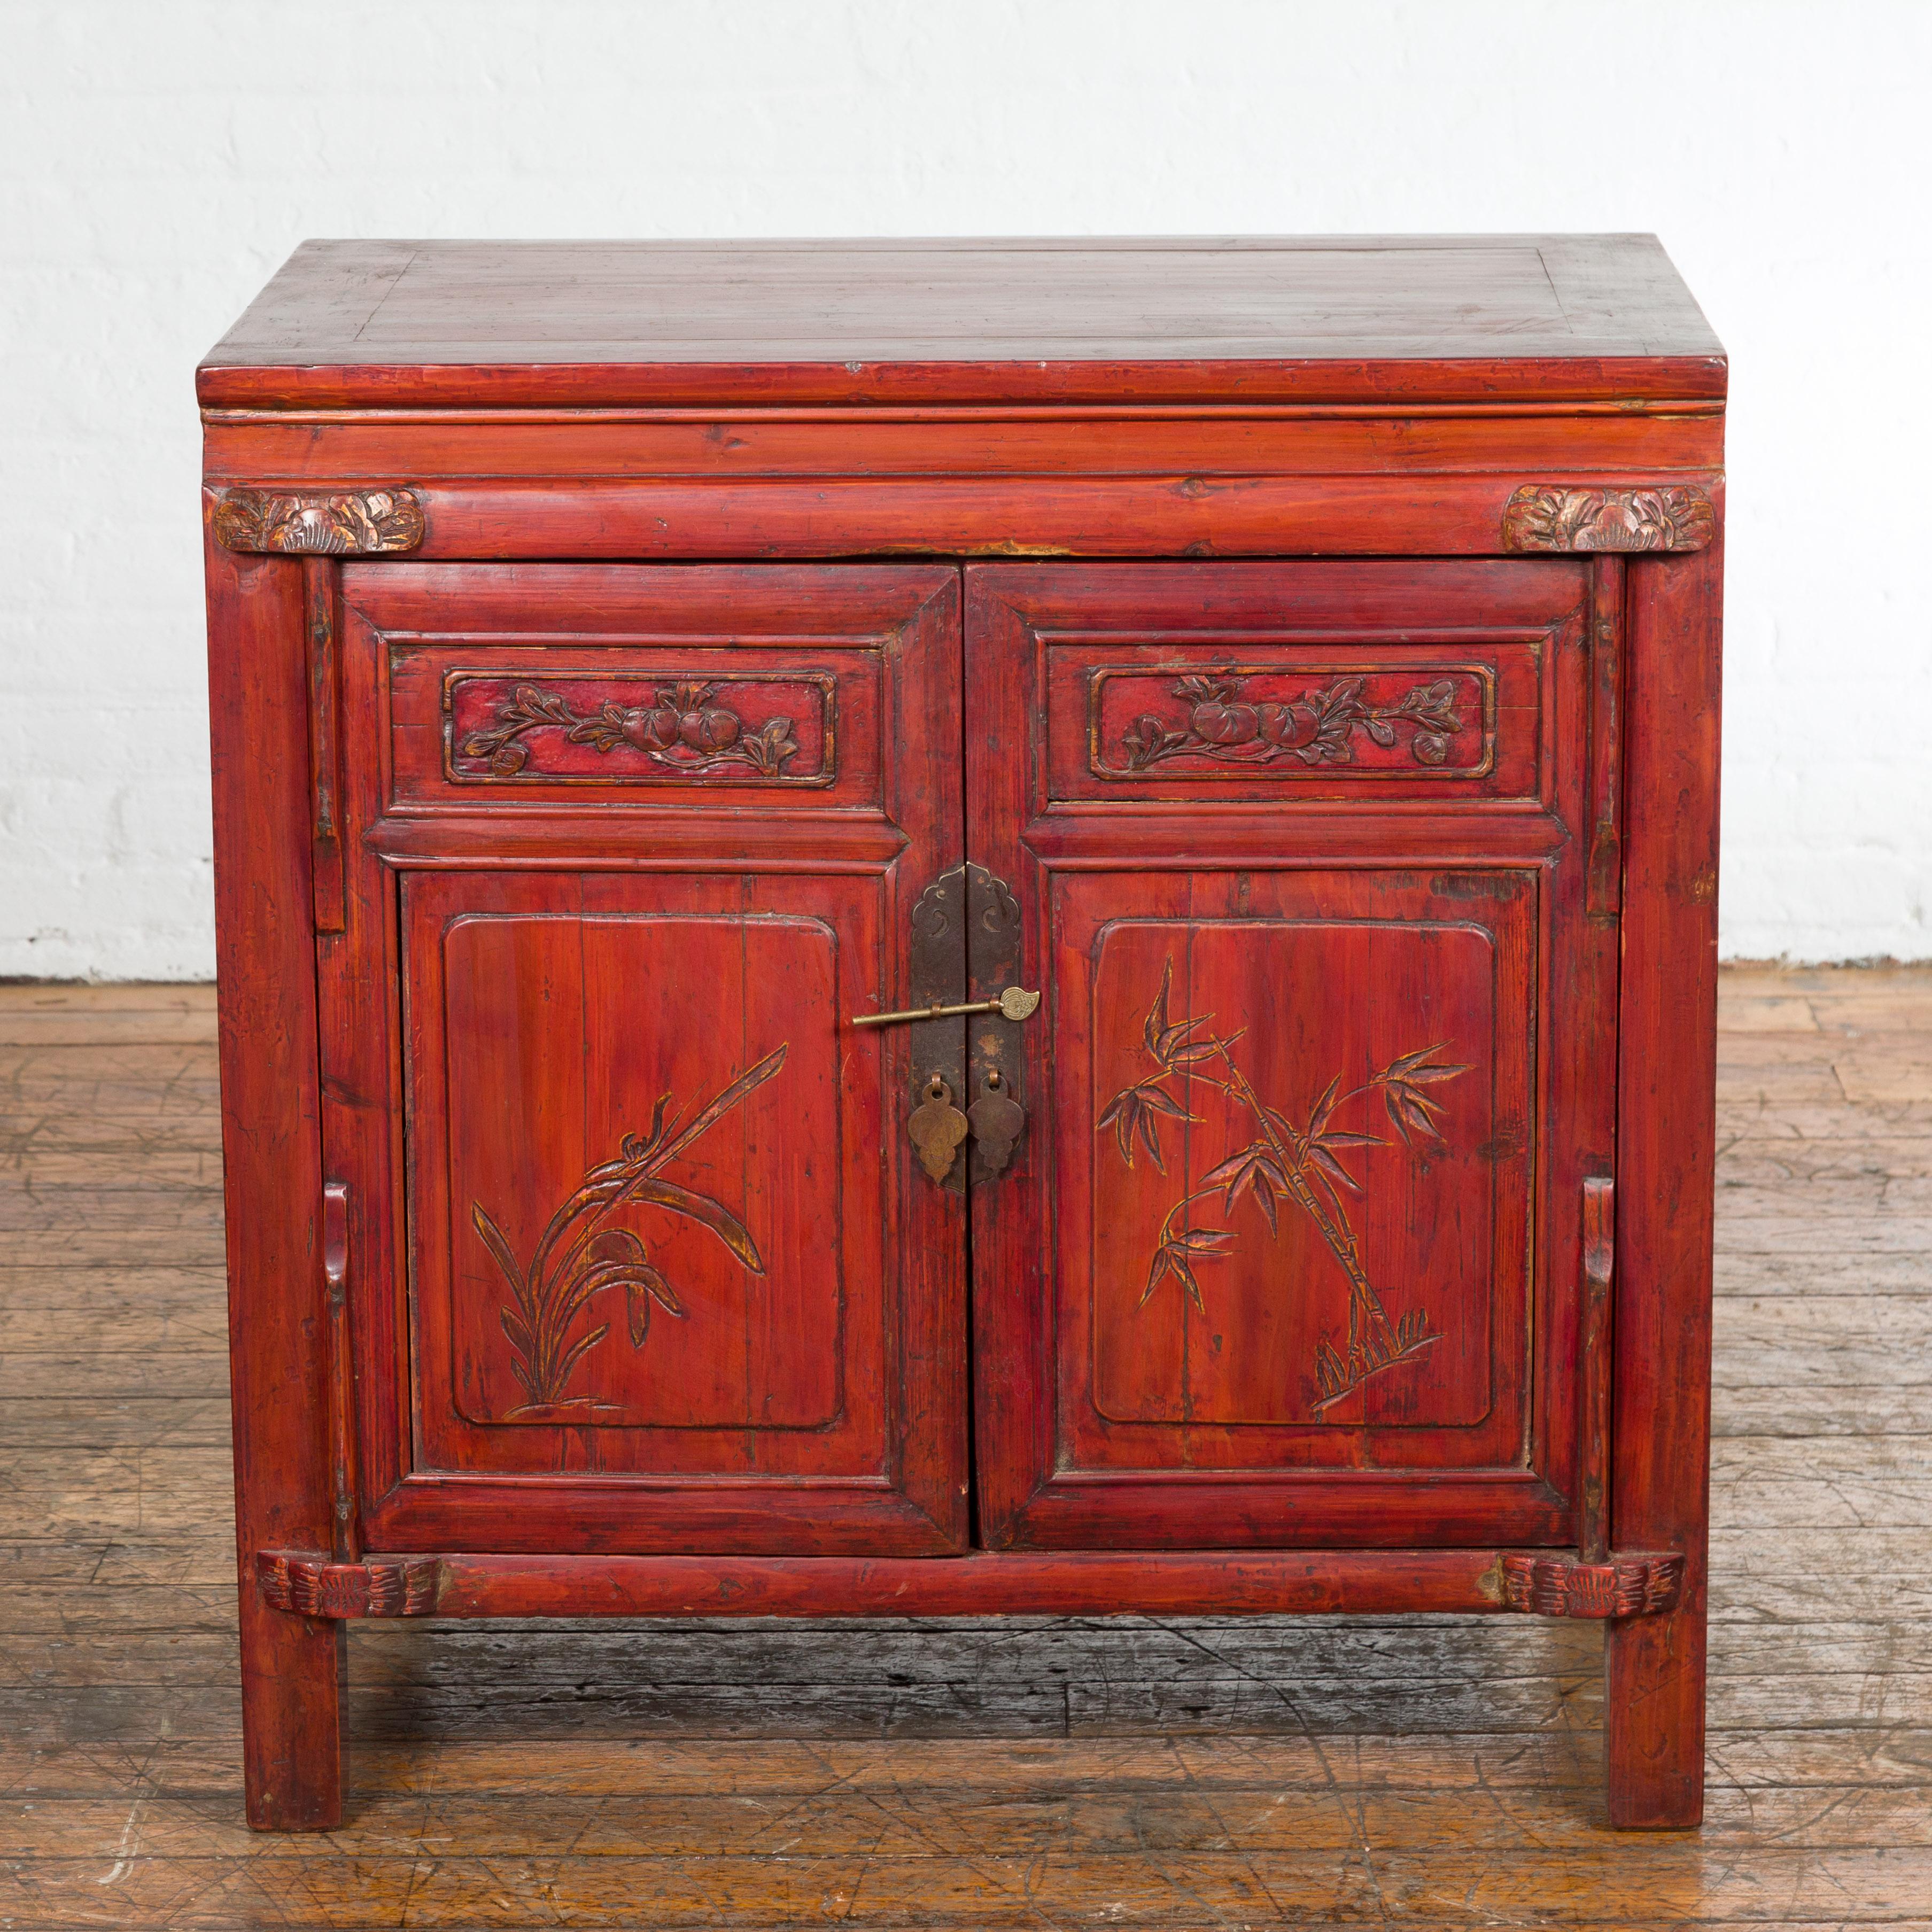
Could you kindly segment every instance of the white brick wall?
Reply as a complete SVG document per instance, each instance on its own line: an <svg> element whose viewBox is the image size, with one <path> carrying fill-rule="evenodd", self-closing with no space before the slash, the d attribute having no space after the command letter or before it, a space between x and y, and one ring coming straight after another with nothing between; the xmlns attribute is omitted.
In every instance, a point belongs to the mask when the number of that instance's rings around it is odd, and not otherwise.
<svg viewBox="0 0 1932 1932"><path fill-rule="evenodd" d="M1924 595L1932 178L1932 8L1922 0L1619 0L1612 6L1416 0L14 0L0 5L0 974L202 976L212 967L192 364L297 240L305 236L546 236L1654 229L1661 234L1734 356L1724 939L1732 956L1932 957L1932 629Z"/></svg>

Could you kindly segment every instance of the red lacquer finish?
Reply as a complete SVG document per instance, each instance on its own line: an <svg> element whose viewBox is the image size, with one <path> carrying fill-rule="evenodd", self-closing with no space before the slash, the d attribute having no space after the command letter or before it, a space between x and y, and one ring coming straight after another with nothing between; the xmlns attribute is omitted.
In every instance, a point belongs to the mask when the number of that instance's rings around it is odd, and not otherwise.
<svg viewBox="0 0 1932 1932"><path fill-rule="evenodd" d="M368 1535L376 1546L433 1548L482 1517L497 1549L927 1552L959 1547L966 1526L962 1204L916 1175L900 1122L917 1075L904 1034L854 1033L848 1016L900 998L910 907L961 855L957 573L942 568L514 569L403 565L346 568L343 645L350 736L345 806L359 848L350 931L323 974L324 1063L346 1095L396 1082L384 1106L332 1114L330 1155L374 1226L353 1292L360 1329ZM492 783L454 784L428 701L459 658L500 691L616 692L646 718L623 773L571 784L557 769L596 746L545 723L524 764ZM830 783L793 790L718 755L738 748L726 719L790 742ZM389 859L392 830L417 827L408 865ZM802 694L820 708L766 712L776 693ZM370 975L371 954L393 944L394 964ZM842 860L834 833L868 838Z"/></svg>
<svg viewBox="0 0 1932 1932"><path fill-rule="evenodd" d="M500 244L307 242L202 365L198 391L204 404L262 407L410 405L1078 401L1303 398L1340 401L1721 397L1724 354L1653 236L1124 238Z"/></svg>
<svg viewBox="0 0 1932 1932"><path fill-rule="evenodd" d="M1714 1183L1721 548L1672 568L1642 563L1630 569L1623 932L1615 1282L1616 1346L1611 1532L1619 1544L1681 1551L1684 1568L1679 1606L1668 1616L1613 1624L1608 1640L1607 1721L1611 1817L1618 1825L1664 1828L1695 1824L1701 1816L1706 1673L1712 1219Z"/></svg>
<svg viewBox="0 0 1932 1932"><path fill-rule="evenodd" d="M316 1036L302 565L234 556L211 543L207 550L224 1128L248 1810L250 1824L263 1829L328 1828L340 1820L338 1709L340 1647L336 1625L272 1608L260 1591L254 1552L283 1544L328 1551L332 1546L328 1344L325 1312L323 1212Z"/></svg>
<svg viewBox="0 0 1932 1932"><path fill-rule="evenodd" d="M1609 1620L1610 1814L1632 1826L1694 1823L1701 1800L1722 356L1647 237L1348 242L308 245L203 368L244 1701L250 1822L298 1828L339 1818L338 1622L361 1616L1089 1614L1497 1610ZM1039 1006L854 1026L1022 989Z"/></svg>
<svg viewBox="0 0 1932 1932"><path fill-rule="evenodd" d="M1558 1350L1576 1329L1574 1236L1550 1208L1581 1186L1578 1152L1607 1132L1608 1094L1560 1082L1558 1047L1597 1063L1611 1050L1582 910L1582 856L1567 828L1580 814L1588 724L1582 648L1587 579L1576 565L980 566L968 571L969 850L1012 882L1036 940L1051 1025L1028 1036L1030 1083L1053 1138L974 1203L982 1524L994 1543L1084 1547L1467 1541L1488 1531L1530 1544L1563 1538L1575 1454L1573 1385ZM1120 788L1063 803L1056 730L1070 707L1028 696L1093 684L1098 656L1160 663L1180 746L1154 800ZM1480 805L1390 776L1406 692L1446 742L1473 730L1472 688L1439 676L1442 638L1521 658L1515 702L1487 724L1522 796ZM1313 760L1268 756L1276 721L1217 666L1237 661L1294 700ZM1265 668L1306 659L1312 639L1376 670L1292 680ZM1382 755L1356 767L1358 740Z"/></svg>

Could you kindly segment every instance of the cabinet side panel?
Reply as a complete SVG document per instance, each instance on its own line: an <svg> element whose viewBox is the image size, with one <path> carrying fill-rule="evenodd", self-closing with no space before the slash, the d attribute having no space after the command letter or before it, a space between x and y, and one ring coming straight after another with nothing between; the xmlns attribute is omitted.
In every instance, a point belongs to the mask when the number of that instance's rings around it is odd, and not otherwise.
<svg viewBox="0 0 1932 1932"><path fill-rule="evenodd" d="M309 763L303 646L303 579L300 560L236 556L210 542L207 554L221 1078L248 1808L252 1825L280 1829L328 1827L340 1820L337 1625L269 1608L259 1594L254 1556L261 1547L329 1549L328 1450L319 1225L318 1070L309 853Z"/></svg>
<svg viewBox="0 0 1932 1932"><path fill-rule="evenodd" d="M1688 559L1634 562L1630 572L1627 838L1620 1022L1616 1309L1616 1356L1611 1534L1618 1548L1682 1551L1685 1564L1680 1608L1610 1626L1607 1720L1611 1822L1621 1826L1690 1827L1701 1817L1703 1760L1714 1093L1721 548Z"/></svg>

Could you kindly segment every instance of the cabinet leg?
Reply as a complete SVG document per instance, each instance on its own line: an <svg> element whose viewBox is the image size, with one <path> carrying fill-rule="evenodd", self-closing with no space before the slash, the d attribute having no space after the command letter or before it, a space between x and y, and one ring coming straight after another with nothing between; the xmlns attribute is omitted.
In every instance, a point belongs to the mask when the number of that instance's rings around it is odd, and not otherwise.
<svg viewBox="0 0 1932 1932"><path fill-rule="evenodd" d="M1691 1829L1701 1824L1703 1806L1706 1622L1700 1588L1689 1604L1672 1612L1613 1622L1606 1628L1606 1736L1609 1822L1619 1828Z"/></svg>
<svg viewBox="0 0 1932 1932"><path fill-rule="evenodd" d="M340 1824L343 1803L340 1708L344 1642L340 1623L286 1614L258 1603L252 1577L244 1580L241 1630L245 1798L248 1822L258 1831L328 1830Z"/></svg>

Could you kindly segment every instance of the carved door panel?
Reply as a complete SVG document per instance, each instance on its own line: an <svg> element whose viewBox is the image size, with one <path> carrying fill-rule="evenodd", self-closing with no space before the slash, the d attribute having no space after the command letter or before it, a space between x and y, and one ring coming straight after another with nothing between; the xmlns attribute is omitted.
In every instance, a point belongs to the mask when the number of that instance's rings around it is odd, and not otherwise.
<svg viewBox="0 0 1932 1932"><path fill-rule="evenodd" d="M851 1015L904 1002L911 908L960 859L958 574L949 569L390 567L345 571L340 626L345 704L356 716L344 785L351 837L344 932L322 943L331 1173L348 1188L365 1541L373 1548L930 1552L959 1546L965 1526L963 1202L918 1172L903 1124L936 1045L931 1029L852 1030Z"/></svg>
<svg viewBox="0 0 1932 1932"><path fill-rule="evenodd" d="M1592 763L1587 568L1544 562L974 567L968 572L968 852L1011 885L1040 1014L1026 1029L976 1028L974 1076L994 1060L1034 1123L1010 1170L975 1187L976 1427L983 1529L992 1541L1051 1546L1567 1541L1574 1511L1578 1207L1584 1175L1609 1168L1614 952L1587 908L1585 839Z"/></svg>

